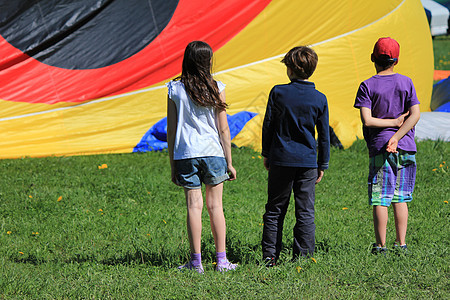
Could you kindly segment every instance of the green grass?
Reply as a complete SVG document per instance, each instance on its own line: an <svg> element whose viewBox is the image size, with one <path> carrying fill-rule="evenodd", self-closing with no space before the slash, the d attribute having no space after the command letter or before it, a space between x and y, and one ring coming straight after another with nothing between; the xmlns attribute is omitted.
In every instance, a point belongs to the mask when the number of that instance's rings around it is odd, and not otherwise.
<svg viewBox="0 0 450 300"><path fill-rule="evenodd" d="M438 36L433 38L434 64L436 70L450 70L450 35L444 35ZM437 2L443 4L449 1L447 0L434 0Z"/></svg>
<svg viewBox="0 0 450 300"><path fill-rule="evenodd" d="M358 141L350 148L341 152L333 148L331 163L322 183L317 186L316 214L317 238L316 264L311 260L289 263L292 241L293 213L292 206L285 221L283 264L270 270L260 267L262 222L266 197L266 173L257 154L249 149L232 149L239 180L225 184L224 207L227 223L227 249L230 259L241 265L236 272L221 275L213 272L214 248L206 210L203 219L203 255L206 272L204 276L189 272L180 272L175 268L186 261L189 252L185 223L185 206L183 191L170 183L167 153L158 153L40 158L36 159L0 160L0 299L190 299L379 299L449 299L449 204L443 202L449 200L449 143L426 141L418 143L418 169L414 201L410 205L408 240L411 255L407 257L379 257L368 254L373 238L371 210L366 203L367 152L363 141ZM449 69L449 36L434 37L435 69ZM391 243L395 238L391 211L388 230L388 239ZM107 163L108 168L101 169L97 166Z"/></svg>
<svg viewBox="0 0 450 300"><path fill-rule="evenodd" d="M450 70L450 35L445 35L443 36L438 36L433 38L433 43L434 59L435 69L438 70Z"/></svg>
<svg viewBox="0 0 450 300"><path fill-rule="evenodd" d="M238 171L238 181L225 183L224 208L227 221L227 249L229 258L240 265L237 271L224 274L213 272L214 245L205 208L203 223L203 255L206 274L202 276L191 272L179 272L175 267L187 260L189 249L185 225L185 208L183 191L170 183L167 153L156 153L0 160L0 299L150 299L154 298L173 299L220 299L224 298L261 299L386 299L445 299L449 295L448 240L449 220L449 180L449 143L428 141L418 143L418 168L415 197L410 206L408 241L411 254L406 257L391 255L384 257L370 255L370 245L374 241L371 211L366 199L367 151L362 141L357 141L351 148L341 151L333 149L330 168L317 188L316 212L317 240L316 262L306 259L297 263L289 262L292 243L293 211L291 206L285 222L283 264L270 270L260 266L262 223L266 194L266 173L258 154L248 149L233 149L234 164ZM395 235L391 211L388 229L388 242L393 243ZM97 167L102 164L108 164L104 170Z"/></svg>

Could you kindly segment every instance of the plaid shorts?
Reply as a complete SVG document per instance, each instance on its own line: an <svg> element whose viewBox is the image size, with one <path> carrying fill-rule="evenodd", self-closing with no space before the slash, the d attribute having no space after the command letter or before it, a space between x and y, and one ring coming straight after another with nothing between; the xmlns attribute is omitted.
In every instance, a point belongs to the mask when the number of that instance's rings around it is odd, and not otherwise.
<svg viewBox="0 0 450 300"><path fill-rule="evenodd" d="M400 203L412 201L412 194L414 189L416 173L416 162L414 153L400 150L398 153L390 153L386 152L370 158L368 185L368 189L369 205L373 205L390 206L391 203Z"/></svg>

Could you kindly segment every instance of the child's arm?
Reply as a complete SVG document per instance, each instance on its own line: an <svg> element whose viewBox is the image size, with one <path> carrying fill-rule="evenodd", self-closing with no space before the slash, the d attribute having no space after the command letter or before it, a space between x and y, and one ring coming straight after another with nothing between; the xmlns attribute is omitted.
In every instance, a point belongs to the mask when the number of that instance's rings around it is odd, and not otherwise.
<svg viewBox="0 0 450 300"><path fill-rule="evenodd" d="M224 151L225 158L227 163L228 172L230 177L229 180L236 180L236 171L232 164L231 145L231 139L230 130L228 124L226 111L227 110L223 109L217 112L218 126L219 135L221 144ZM225 104L225 93L223 90L220 94L220 98Z"/></svg>
<svg viewBox="0 0 450 300"><path fill-rule="evenodd" d="M328 167L330 156L330 132L329 121L328 104L324 108L323 113L318 117L317 121L316 126L318 137L317 141L318 147L317 161L318 167L318 176L315 183L318 184L322 179L324 175L324 170L329 168Z"/></svg>
<svg viewBox="0 0 450 300"><path fill-rule="evenodd" d="M405 118L409 113L409 111L399 117L395 119L386 119L376 118L372 117L372 113L370 108L366 107L361 107L360 110L360 114L362 122L365 127L374 128L398 127L400 127L403 123Z"/></svg>
<svg viewBox="0 0 450 300"><path fill-rule="evenodd" d="M263 162L266 169L267 170L269 170L269 165L270 163L268 158L270 150L272 139L273 133L274 131L271 123L272 119L273 89L272 89L269 95L268 101L267 103L265 115L262 128L262 149L261 154L264 158Z"/></svg>
<svg viewBox="0 0 450 300"><path fill-rule="evenodd" d="M167 139L169 156L170 160L171 172L171 176L172 182L173 182L178 185L176 178L175 171L173 156L174 144L177 126L177 110L176 105L168 96L167 111Z"/></svg>
<svg viewBox="0 0 450 300"><path fill-rule="evenodd" d="M395 153L399 152L397 150L398 142L400 139L416 125L420 118L420 109L418 104L416 104L409 108L409 116L404 122L399 129L391 138L388 142L386 149L387 152Z"/></svg>

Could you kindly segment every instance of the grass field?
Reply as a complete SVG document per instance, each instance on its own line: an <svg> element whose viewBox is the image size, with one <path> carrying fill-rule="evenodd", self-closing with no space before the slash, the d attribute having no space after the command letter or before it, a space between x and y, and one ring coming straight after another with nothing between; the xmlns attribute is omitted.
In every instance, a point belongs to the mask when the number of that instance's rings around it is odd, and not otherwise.
<svg viewBox="0 0 450 300"><path fill-rule="evenodd" d="M318 185L316 206L317 248L315 260L307 259L294 263L289 262L294 219L291 207L285 222L283 264L270 270L260 266L262 219L266 197L266 173L258 154L248 149L233 149L234 160L238 173L238 181L226 183L224 205L228 229L227 243L229 258L240 265L237 271L224 274L214 272L214 248L206 211L204 216L203 253L206 275L177 271L175 267L186 261L189 251L185 223L185 208L183 191L170 183L167 153L132 154L9 160L0 160L0 299L150 299L154 298L175 299L195 298L206 299L238 298L247 299L331 299L335 298L372 299L391 298L414 299L448 299L448 286L449 172L448 167L449 143L427 141L418 143L418 170L415 198L410 207L408 241L411 254L406 256L389 255L385 257L370 255L370 245L374 241L370 207L366 204L367 151L363 142L359 141L347 150L333 149L330 167L322 183ZM394 241L395 233L391 214L388 235L389 244Z"/></svg>
<svg viewBox="0 0 450 300"><path fill-rule="evenodd" d="M446 35L444 36L438 36L433 39L433 45L434 57L435 69L438 70L450 70L450 35Z"/></svg>
<svg viewBox="0 0 450 300"><path fill-rule="evenodd" d="M441 36L433 37L433 41L434 61L436 70L450 70L450 35L445 35ZM449 1L447 0L435 0L435 1L444 5Z"/></svg>
<svg viewBox="0 0 450 300"><path fill-rule="evenodd" d="M449 163L450 142L426 141L418 143L418 168L415 197L410 206L408 237L410 256L397 256L391 253L385 257L370 255L370 243L374 242L371 209L367 204L366 185L368 158L364 142L358 141L348 150L332 149L330 168L317 188L316 206L317 246L315 261L307 259L294 263L289 262L294 220L292 206L285 221L284 248L281 265L271 269L260 266L261 250L262 216L266 199L266 173L258 154L249 149L232 149L239 180L225 184L224 208L228 226L227 247L229 258L240 265L237 271L224 274L214 272L214 248L206 210L204 215L203 254L206 273L179 272L176 267L187 260L189 248L185 226L185 206L183 191L170 183L168 157L166 152L157 153L44 158L36 159L0 160L0 299L313 299L449 299ZM449 69L448 61L450 40L447 36L434 38L435 69ZM388 243L393 243L395 235L391 210L388 231Z"/></svg>

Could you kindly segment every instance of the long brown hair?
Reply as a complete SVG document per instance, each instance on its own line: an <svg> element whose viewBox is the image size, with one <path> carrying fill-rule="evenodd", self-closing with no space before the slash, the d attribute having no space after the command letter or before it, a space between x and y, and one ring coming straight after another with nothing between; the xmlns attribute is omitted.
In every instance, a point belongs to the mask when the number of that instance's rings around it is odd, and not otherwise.
<svg viewBox="0 0 450 300"><path fill-rule="evenodd" d="M213 78L211 74L211 62L213 54L212 48L206 43L202 41L192 41L187 46L185 50L182 66L182 74L178 77L184 85L187 93L192 100L198 105L206 107L212 107L220 109L224 109L228 106L220 99L217 83Z"/></svg>

